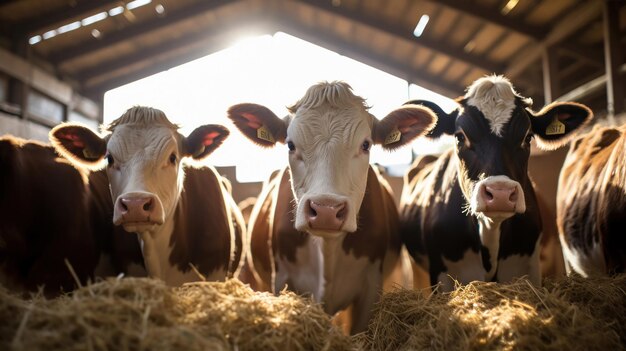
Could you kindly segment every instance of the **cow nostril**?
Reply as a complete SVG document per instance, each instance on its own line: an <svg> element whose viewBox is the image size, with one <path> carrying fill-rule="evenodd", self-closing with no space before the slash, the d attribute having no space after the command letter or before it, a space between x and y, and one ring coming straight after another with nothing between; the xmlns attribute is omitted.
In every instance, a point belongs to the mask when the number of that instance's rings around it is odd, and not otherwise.
<svg viewBox="0 0 626 351"><path fill-rule="evenodd" d="M143 206L143 210L145 211L149 211L151 209L152 205L152 199L149 199Z"/></svg>
<svg viewBox="0 0 626 351"><path fill-rule="evenodd" d="M489 201L493 200L494 197L492 193L485 187L484 189L484 193L487 200Z"/></svg>
<svg viewBox="0 0 626 351"><path fill-rule="evenodd" d="M345 218L347 212L346 207L345 205L340 208L341 209L337 212L336 217L337 219L341 220Z"/></svg>
<svg viewBox="0 0 626 351"><path fill-rule="evenodd" d="M516 187L512 192L509 198L509 201L514 202L516 202L518 198L518 195Z"/></svg>
<svg viewBox="0 0 626 351"><path fill-rule="evenodd" d="M124 211L128 211L128 208L126 204L122 201L120 201L120 204L122 208Z"/></svg>
<svg viewBox="0 0 626 351"><path fill-rule="evenodd" d="M317 215L317 213L313 207L312 203L310 200L308 203L307 209L308 207L308 216L311 217L316 217Z"/></svg>

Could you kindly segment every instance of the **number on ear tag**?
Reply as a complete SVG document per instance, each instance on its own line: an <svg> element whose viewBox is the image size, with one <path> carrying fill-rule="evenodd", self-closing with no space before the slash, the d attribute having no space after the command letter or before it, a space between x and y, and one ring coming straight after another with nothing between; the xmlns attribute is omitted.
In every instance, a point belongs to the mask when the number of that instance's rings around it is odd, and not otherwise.
<svg viewBox="0 0 626 351"><path fill-rule="evenodd" d="M546 135L558 135L565 134L565 125L555 117L553 121L547 126L546 131Z"/></svg>
<svg viewBox="0 0 626 351"><path fill-rule="evenodd" d="M389 144L394 143L400 140L402 135L398 128L396 127L387 135L385 139L384 144L385 145Z"/></svg>
<svg viewBox="0 0 626 351"><path fill-rule="evenodd" d="M275 140L270 130L264 125L261 126L261 127L257 129L257 138L274 143L276 141Z"/></svg>

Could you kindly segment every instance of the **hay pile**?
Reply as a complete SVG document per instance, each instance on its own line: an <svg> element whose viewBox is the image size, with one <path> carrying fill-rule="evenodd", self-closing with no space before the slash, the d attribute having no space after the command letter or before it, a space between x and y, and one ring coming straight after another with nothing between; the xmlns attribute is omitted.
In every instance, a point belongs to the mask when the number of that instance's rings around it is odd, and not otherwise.
<svg viewBox="0 0 626 351"><path fill-rule="evenodd" d="M157 280L128 278L119 280L112 279L82 288L69 295L48 301L39 296L26 300L9 293L0 286L0 350L234 350L347 350L352 348L352 341L331 324L329 318L318 305L313 305L311 301L286 292L277 297L267 293L256 293L238 281L233 280L223 283L199 282L172 289Z"/></svg>
<svg viewBox="0 0 626 351"><path fill-rule="evenodd" d="M570 278L546 283L543 288L535 288L525 280L519 280L511 284L473 283L450 293L432 295L428 298L415 291L399 290L383 296L367 332L356 336L355 340L362 348L372 350L598 350L613 350L626 349L626 274L616 278Z"/></svg>

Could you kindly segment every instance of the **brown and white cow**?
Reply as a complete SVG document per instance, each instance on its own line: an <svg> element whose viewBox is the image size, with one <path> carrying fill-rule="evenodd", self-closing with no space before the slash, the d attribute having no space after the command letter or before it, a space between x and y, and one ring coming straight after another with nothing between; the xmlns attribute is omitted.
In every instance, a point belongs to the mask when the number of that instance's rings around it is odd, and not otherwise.
<svg viewBox="0 0 626 351"><path fill-rule="evenodd" d="M164 280L167 284L176 286L186 282L200 280L192 265L208 280L222 280L237 273L240 267L245 231L241 215L215 170L208 167L195 168L191 167L184 168L185 159L202 160L217 148L229 134L227 129L219 125L205 125L197 128L186 138L177 131L178 127L170 122L162 111L147 107L132 107L107 127L108 136L102 137L85 127L72 124L65 124L55 127L50 133L50 139L59 152L79 164L96 169L106 166L114 206L112 222L139 236L145 265L150 276Z"/></svg>
<svg viewBox="0 0 626 351"><path fill-rule="evenodd" d="M428 109L409 105L396 109L380 121L368 112L364 99L353 94L349 85L343 82L323 82L310 87L302 98L288 110L292 113L282 120L266 107L254 104L242 104L231 107L228 112L230 120L251 140L261 146L270 147L278 142L288 144L289 168L280 172L263 190L253 211L249 225L251 233L251 251L255 266L264 282L272 291L277 292L286 287L300 293L311 294L317 302L322 302L327 313L332 314L352 305L352 333L365 329L374 303L378 300L388 263L394 264L400 249L400 239L397 231L398 214L390 192L384 181L369 165L370 145L381 144L387 151L402 146L430 129L434 123L434 117Z"/></svg>
<svg viewBox="0 0 626 351"><path fill-rule="evenodd" d="M557 219L561 243L568 273L575 272L584 276L622 273L626 272L626 125L619 127L596 127L589 133L579 138L572 143L560 174L557 198Z"/></svg>
<svg viewBox="0 0 626 351"><path fill-rule="evenodd" d="M16 292L34 291L43 285L45 294L50 296L74 289L76 283L65 263L67 259L81 284L98 276L116 275L120 273L137 275L141 273L143 262L137 240L133 240L123 230L114 228L110 218L113 209L108 188L108 181L104 172L96 172L89 174L84 170L75 168L65 159L59 157L52 146L8 136L0 137L0 284Z"/></svg>
<svg viewBox="0 0 626 351"><path fill-rule="evenodd" d="M455 280L465 284L473 280L505 282L526 274L533 283L539 285L541 281L539 262L539 240L543 229L536 198L528 172L531 139L535 137L539 146L545 149L553 149L566 143L577 129L592 117L591 111L583 105L563 102L552 103L536 113L530 110L531 101L518 95L509 81L501 76L488 76L476 80L467 90L466 95L458 100L459 106L449 114L430 101L412 101L430 108L438 115L438 124L427 137L436 138L444 134L453 135L457 138L457 146L430 163L415 161L421 169L411 171L401 203L402 234L404 243L415 260L423 264L430 274L431 284L442 283L442 290L453 290Z"/></svg>

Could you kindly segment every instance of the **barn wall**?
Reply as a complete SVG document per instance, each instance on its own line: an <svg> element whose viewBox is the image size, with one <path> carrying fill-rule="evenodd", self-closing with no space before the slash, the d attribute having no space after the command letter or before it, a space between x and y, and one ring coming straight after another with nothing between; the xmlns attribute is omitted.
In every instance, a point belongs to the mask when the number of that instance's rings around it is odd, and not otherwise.
<svg viewBox="0 0 626 351"><path fill-rule="evenodd" d="M49 127L45 126L22 119L16 116L1 112L0 113L0 135L9 134L26 139L31 139L48 142L48 137Z"/></svg>
<svg viewBox="0 0 626 351"><path fill-rule="evenodd" d="M47 141L47 134L50 128L61 122L70 121L80 122L94 128L102 121L101 106L97 103L80 95L70 83L59 79L45 70L24 59L0 48L0 134L11 134L25 138Z"/></svg>

